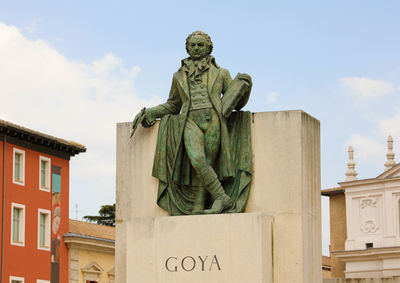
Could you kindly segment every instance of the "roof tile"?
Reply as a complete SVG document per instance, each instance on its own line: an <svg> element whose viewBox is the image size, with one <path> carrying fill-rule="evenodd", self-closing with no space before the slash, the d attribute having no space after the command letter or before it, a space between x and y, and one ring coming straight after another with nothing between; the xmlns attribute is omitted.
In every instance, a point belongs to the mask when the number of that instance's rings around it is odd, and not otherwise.
<svg viewBox="0 0 400 283"><path fill-rule="evenodd" d="M70 219L69 220L69 231L67 232L78 234L95 237L104 239L115 240L115 228L110 226L101 225Z"/></svg>

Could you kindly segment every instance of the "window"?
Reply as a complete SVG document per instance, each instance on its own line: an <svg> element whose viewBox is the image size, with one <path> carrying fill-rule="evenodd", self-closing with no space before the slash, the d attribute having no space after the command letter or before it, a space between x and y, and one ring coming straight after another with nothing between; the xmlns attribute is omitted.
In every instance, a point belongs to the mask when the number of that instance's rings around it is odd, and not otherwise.
<svg viewBox="0 0 400 283"><path fill-rule="evenodd" d="M45 280L37 279L36 283L50 283L50 281L49 280Z"/></svg>
<svg viewBox="0 0 400 283"><path fill-rule="evenodd" d="M13 283L24 283L24 279L25 278L21 277L10 276L10 281L8 282Z"/></svg>
<svg viewBox="0 0 400 283"><path fill-rule="evenodd" d="M25 206L20 204L14 203L12 203L11 224L12 225L11 230L11 244L14 245L20 246L24 246L25 236Z"/></svg>
<svg viewBox="0 0 400 283"><path fill-rule="evenodd" d="M41 156L40 155L39 162L39 189L42 190L46 191L50 191L50 171L51 165L50 167L51 162L52 161L48 158Z"/></svg>
<svg viewBox="0 0 400 283"><path fill-rule="evenodd" d="M103 273L103 269L100 265L93 261L89 263L83 268L81 268L81 270L83 277L85 283L96 283L100 281L101 274Z"/></svg>
<svg viewBox="0 0 400 283"><path fill-rule="evenodd" d="M38 208L38 249L45 250L50 250L50 210L46 210Z"/></svg>
<svg viewBox="0 0 400 283"><path fill-rule="evenodd" d="M19 184L20 185L24 185L25 175L25 151L15 148L13 150L13 183Z"/></svg>

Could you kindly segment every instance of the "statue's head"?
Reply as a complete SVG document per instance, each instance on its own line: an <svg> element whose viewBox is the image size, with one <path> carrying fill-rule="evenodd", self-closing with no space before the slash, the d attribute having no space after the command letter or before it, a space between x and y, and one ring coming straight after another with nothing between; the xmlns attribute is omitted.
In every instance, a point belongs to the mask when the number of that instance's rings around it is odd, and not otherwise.
<svg viewBox="0 0 400 283"><path fill-rule="evenodd" d="M188 36L186 40L186 50L192 59L200 59L212 53L213 48L213 44L209 35L201 31L195 31Z"/></svg>

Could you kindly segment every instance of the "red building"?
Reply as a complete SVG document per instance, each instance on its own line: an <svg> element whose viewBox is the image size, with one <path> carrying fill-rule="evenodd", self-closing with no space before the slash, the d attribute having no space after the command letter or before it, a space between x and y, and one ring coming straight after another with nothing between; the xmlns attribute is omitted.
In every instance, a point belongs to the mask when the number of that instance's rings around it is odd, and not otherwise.
<svg viewBox="0 0 400 283"><path fill-rule="evenodd" d="M16 125L0 119L0 169L1 191L0 215L1 229L0 238L1 270L1 283L68 283L68 251L66 245L64 245L62 235L68 232L69 206L69 163L70 157L86 151L85 147L77 143L57 138Z"/></svg>

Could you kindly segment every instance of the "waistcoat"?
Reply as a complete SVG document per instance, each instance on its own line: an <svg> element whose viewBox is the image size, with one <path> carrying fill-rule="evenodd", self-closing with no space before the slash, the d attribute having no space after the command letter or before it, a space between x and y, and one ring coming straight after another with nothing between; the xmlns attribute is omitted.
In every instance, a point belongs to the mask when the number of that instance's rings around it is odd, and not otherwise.
<svg viewBox="0 0 400 283"><path fill-rule="evenodd" d="M202 74L202 79L200 83L197 83L189 81L190 105L189 110L196 110L201 109L212 108L213 106L208 93L207 87L207 83L208 71L207 71Z"/></svg>

